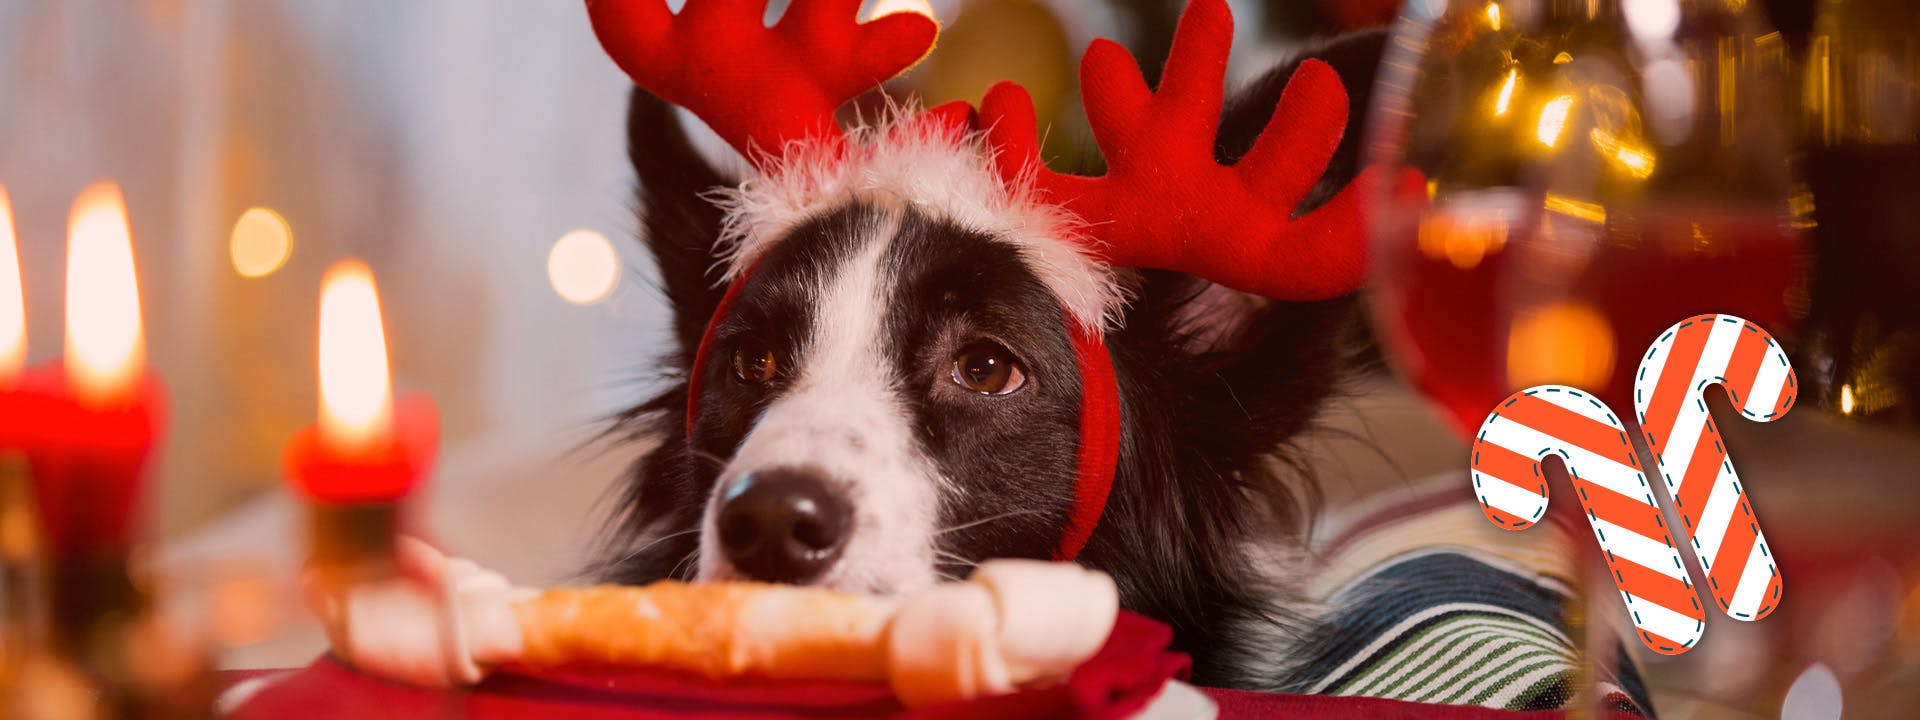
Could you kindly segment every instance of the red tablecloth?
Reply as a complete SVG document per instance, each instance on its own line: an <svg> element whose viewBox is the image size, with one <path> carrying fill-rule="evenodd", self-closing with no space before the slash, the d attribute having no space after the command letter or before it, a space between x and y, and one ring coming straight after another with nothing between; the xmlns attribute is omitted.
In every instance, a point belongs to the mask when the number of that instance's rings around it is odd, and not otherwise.
<svg viewBox="0 0 1920 720"><path fill-rule="evenodd" d="M764 682L716 684L684 676L656 673L617 675L533 675L503 670L475 688L459 692L428 691L383 681L357 672L326 656L298 670L230 672L225 677L230 687L222 702L227 717L243 720L298 720L304 718L458 718L506 720L559 717L587 720L645 720L690 716L742 719L846 717L935 719L984 717L999 720L1027 718L1125 718L1145 707L1170 679L1187 677L1188 657L1168 649L1172 634L1165 625L1123 612L1106 646L1062 684L975 701L911 709L902 708L884 685L838 682ZM1291 716L1346 718L1508 718L1557 717L1560 713L1517 713L1469 707L1426 705L1374 699L1272 694L1207 689L1225 718Z"/></svg>

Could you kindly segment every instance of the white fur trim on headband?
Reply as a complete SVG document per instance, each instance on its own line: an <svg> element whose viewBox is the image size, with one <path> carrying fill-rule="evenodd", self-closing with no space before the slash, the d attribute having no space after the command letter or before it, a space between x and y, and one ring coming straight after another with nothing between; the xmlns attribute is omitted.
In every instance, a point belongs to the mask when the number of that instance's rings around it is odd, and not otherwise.
<svg viewBox="0 0 1920 720"><path fill-rule="evenodd" d="M711 197L725 213L720 248L729 279L737 276L775 242L810 217L856 200L890 208L910 207L1010 244L1070 314L1087 326L1108 330L1115 327L1126 295L1112 268L1083 249L1078 217L1035 196L1029 183L1011 188L994 172L978 133L963 132L910 110L894 109L879 123L850 129L845 152L819 142L789 146L779 161L735 187L715 191Z"/></svg>

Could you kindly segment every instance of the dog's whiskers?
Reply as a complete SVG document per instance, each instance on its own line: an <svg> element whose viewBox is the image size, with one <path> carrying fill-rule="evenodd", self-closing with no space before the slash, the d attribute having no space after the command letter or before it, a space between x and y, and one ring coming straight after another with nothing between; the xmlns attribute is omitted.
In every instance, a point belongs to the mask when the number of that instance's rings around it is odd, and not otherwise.
<svg viewBox="0 0 1920 720"><path fill-rule="evenodd" d="M674 565L667 575L668 578L683 579L688 579L681 576L681 569L696 557L698 550L693 550L688 552L681 560Z"/></svg>
<svg viewBox="0 0 1920 720"><path fill-rule="evenodd" d="M694 459L704 461L710 464L717 470L724 471L729 462L728 460L712 453L695 448L689 447L688 451Z"/></svg>
<svg viewBox="0 0 1920 720"><path fill-rule="evenodd" d="M699 533L702 528L697 527L690 529L672 533L656 538L623 556L619 562L623 563L636 557L647 550L659 544L678 537Z"/></svg>
<svg viewBox="0 0 1920 720"><path fill-rule="evenodd" d="M963 530L972 528L992 522L1018 516L1040 514L1041 511L1033 509L1022 509L982 518L939 530L935 533L936 537Z"/></svg>

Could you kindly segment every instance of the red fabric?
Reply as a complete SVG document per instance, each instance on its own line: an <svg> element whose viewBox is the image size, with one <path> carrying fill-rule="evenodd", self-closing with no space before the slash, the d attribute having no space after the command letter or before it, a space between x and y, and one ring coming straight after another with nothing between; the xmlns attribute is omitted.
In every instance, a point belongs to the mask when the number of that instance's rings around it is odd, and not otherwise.
<svg viewBox="0 0 1920 720"><path fill-rule="evenodd" d="M803 0L792 3L773 28L762 22L767 0L690 0L676 17L663 0L588 0L587 7L596 34L604 49L637 84L665 100L692 111L735 148L757 164L779 156L788 141L841 136L833 112L852 97L873 88L915 64L932 49L938 28L932 20L915 13L895 13L863 23L857 22L861 0Z"/></svg>
<svg viewBox="0 0 1920 720"><path fill-rule="evenodd" d="M1120 413L1117 384L1108 351L1099 330L1085 328L1079 321L1069 316L1067 321L1073 329L1073 344L1081 378L1082 397L1079 430L1080 442L1076 467L1076 482L1073 506L1054 557L1058 560L1071 561L1082 551L1103 514L1115 475L1120 433Z"/></svg>
<svg viewBox="0 0 1920 720"><path fill-rule="evenodd" d="M327 503L395 502L407 496L430 469L437 451L439 430L437 410L429 397L421 394L410 394L396 398L393 410L393 433L382 446L359 452L343 452L330 448L323 442L317 425L310 425L295 435L287 445L283 459L284 470L293 485L311 500Z"/></svg>
<svg viewBox="0 0 1920 720"><path fill-rule="evenodd" d="M1235 289L1271 298L1297 301L1322 300L1354 292L1366 277L1366 246L1360 204L1374 176L1368 172L1327 203L1303 217L1291 217L1301 201L1322 176L1348 125L1348 100L1337 74L1322 61L1302 62L1253 148L1234 166L1219 165L1214 156L1233 22L1224 0L1192 0L1181 19L1159 88L1151 92L1131 56L1117 42L1098 40L1084 53L1081 70L1082 95L1089 123L1108 165L1107 175L1095 178L1058 174L1043 168L1031 98L1020 85L1004 82L989 90L980 109L1000 174L1010 183L1029 182L1083 220L1096 241L1091 249L1112 265L1185 271Z"/></svg>
<svg viewBox="0 0 1920 720"><path fill-rule="evenodd" d="M542 676L503 672L464 692L438 692L397 685L363 675L328 657L295 671L241 671L222 674L230 690L247 681L265 682L226 716L238 720L360 719L446 717L480 720L563 717L585 720L645 720L691 716L737 719L847 717L943 720L950 718L1087 718L1106 720L1128 717L1144 708L1169 678L1185 679L1189 666L1186 656L1167 649L1172 634L1165 625L1123 611L1106 646L1062 684L999 697L908 710L900 707L883 684L838 682L745 682L715 684L684 676L661 674ZM1205 688L1200 690L1218 705L1220 718L1308 717L1313 718L1542 720L1567 716L1561 711L1516 712L1469 706L1435 705L1369 698L1277 694ZM1613 712L1612 720L1635 718L1630 713Z"/></svg>
<svg viewBox="0 0 1920 720"><path fill-rule="evenodd" d="M151 451L164 434L166 395L156 376L143 372L125 399L100 407L88 407L77 400L62 362L56 360L23 373L15 390L0 393L0 449L18 449L26 455L39 516L53 551L67 558L96 553L125 554L142 514L137 511L144 494L144 478Z"/></svg>
<svg viewBox="0 0 1920 720"><path fill-rule="evenodd" d="M235 709L229 717L247 719L459 717L477 719L568 717L589 720L633 720L693 715L727 718L791 718L829 716L932 719L986 716L1001 720L1024 718L1124 718L1143 708L1169 678L1184 678L1189 665L1186 656L1167 650L1172 632L1165 626L1139 616L1122 613L1105 647L1061 684L1002 696L908 710L900 707L883 684L836 682L741 682L717 684L678 675L658 674L539 676L504 671L465 693L437 692L393 684L362 675L327 657L290 674L246 673L226 676L233 683L256 678L268 683Z"/></svg>

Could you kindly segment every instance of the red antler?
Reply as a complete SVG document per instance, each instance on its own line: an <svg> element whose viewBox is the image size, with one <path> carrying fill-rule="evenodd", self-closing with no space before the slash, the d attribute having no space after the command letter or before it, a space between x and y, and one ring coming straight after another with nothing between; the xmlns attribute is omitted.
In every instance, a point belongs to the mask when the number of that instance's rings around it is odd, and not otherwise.
<svg viewBox="0 0 1920 720"><path fill-rule="evenodd" d="M665 100L694 112L737 150L756 161L779 157L790 140L842 137L833 113L841 104L909 68L931 50L938 28L932 20L914 13L895 13L863 23L856 22L861 0L794 0L774 27L764 25L766 0L688 0L678 16L669 11L665 0L587 0L593 28L605 50L636 83Z"/></svg>
<svg viewBox="0 0 1920 720"><path fill-rule="evenodd" d="M1113 265L1186 271L1238 290L1283 300L1319 300L1357 290L1365 277L1365 247L1359 207L1364 182L1356 182L1310 214L1294 219L1292 212L1324 172L1346 128L1349 102L1339 79L1329 66L1314 59L1302 63L1285 89L1276 110L1251 150L1236 165L1222 166L1214 157L1233 22L1224 0L1193 0L1183 15L1158 90L1149 91L1133 58L1119 44L1099 39L1084 54L1081 67L1082 93L1090 126L1109 166L1106 176L1095 178L1056 174L1040 161L1032 102L1023 87L1003 81L982 100L981 115L999 172L1010 182L1028 181L1086 222L1086 233L1101 242L1090 248Z"/></svg>

